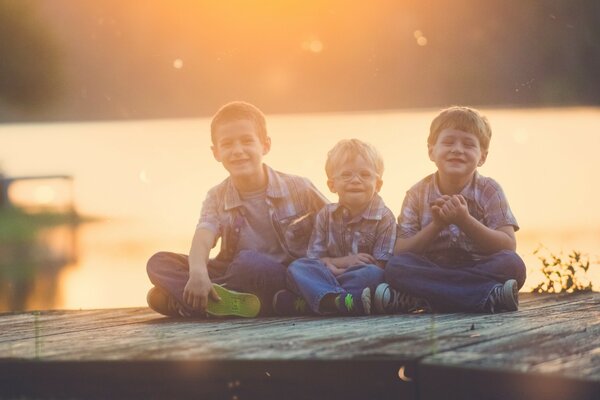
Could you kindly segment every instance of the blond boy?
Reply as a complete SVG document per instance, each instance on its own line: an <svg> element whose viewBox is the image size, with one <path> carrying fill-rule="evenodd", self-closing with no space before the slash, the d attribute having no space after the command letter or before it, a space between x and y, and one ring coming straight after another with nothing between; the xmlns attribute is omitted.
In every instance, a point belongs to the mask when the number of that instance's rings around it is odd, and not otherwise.
<svg viewBox="0 0 600 400"><path fill-rule="evenodd" d="M310 242L306 258L295 261L288 267L287 276L289 290L279 291L274 299L275 312L284 315L309 313L324 314L365 315L371 313L371 294L384 277L383 267L391 256L396 236L396 222L393 214L385 205L378 193L382 187L383 161L380 154L373 146L355 139L340 141L328 154L326 165L327 183L330 190L339 196L339 203L326 205L318 214L316 224Z"/></svg>

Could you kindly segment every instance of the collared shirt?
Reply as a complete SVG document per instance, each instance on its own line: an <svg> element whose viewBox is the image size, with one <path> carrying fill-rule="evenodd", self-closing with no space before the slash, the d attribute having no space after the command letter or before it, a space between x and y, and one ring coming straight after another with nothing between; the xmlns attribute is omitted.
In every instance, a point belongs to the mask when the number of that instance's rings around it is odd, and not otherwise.
<svg viewBox="0 0 600 400"><path fill-rule="evenodd" d="M351 218L349 210L338 203L326 205L318 214L316 223L310 242L307 256L311 258L334 257L340 257L352 254L365 253L372 254L376 260L387 261L392 255L396 237L397 226L393 212L387 208L379 195L375 194L368 207L361 215Z"/></svg>
<svg viewBox="0 0 600 400"><path fill-rule="evenodd" d="M265 165L268 178L265 200L267 204L273 228L282 247L288 255L287 264L296 258L304 257L317 213L328 201L314 186L307 178L286 174L276 171ZM207 229L215 233L216 239L221 238L221 246L217 259L230 262L238 252L245 249L239 248L239 238L244 226L247 222L243 201L229 176L220 184L210 189L203 203L200 217L196 229L202 228Z"/></svg>
<svg viewBox="0 0 600 400"><path fill-rule="evenodd" d="M495 180L482 176L476 171L471 181L460 193L466 200L470 215L487 227L494 230L504 226L513 226L516 232L519 227L501 187ZM398 220L399 229L398 238L410 238L433 221L431 204L442 195L438 183L439 176L435 173L428 176L413 186L406 194ZM436 260L445 259L451 262L460 262L466 259L479 259L486 255L485 251L479 248L473 240L460 230L458 226L451 224L444 228L423 253L430 258Z"/></svg>

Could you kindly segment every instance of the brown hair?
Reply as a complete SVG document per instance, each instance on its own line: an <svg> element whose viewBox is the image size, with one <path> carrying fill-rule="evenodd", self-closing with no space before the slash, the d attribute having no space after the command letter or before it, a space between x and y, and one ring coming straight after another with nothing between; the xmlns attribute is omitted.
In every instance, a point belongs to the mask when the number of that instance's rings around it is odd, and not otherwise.
<svg viewBox="0 0 600 400"><path fill-rule="evenodd" d="M215 143L215 134L218 127L225 123L241 120L248 120L253 122L257 133L261 143L265 143L267 137L266 120L262 111L255 106L249 103L241 101L232 101L222 106L213 117L211 123L211 139L214 145Z"/></svg>
<svg viewBox="0 0 600 400"><path fill-rule="evenodd" d="M475 134L479 141L482 150L488 150L492 134L491 127L488 119L477 110L472 108L461 106L454 106L442 110L434 119L431 124L428 140L428 146L434 146L441 131L445 129L454 129Z"/></svg>

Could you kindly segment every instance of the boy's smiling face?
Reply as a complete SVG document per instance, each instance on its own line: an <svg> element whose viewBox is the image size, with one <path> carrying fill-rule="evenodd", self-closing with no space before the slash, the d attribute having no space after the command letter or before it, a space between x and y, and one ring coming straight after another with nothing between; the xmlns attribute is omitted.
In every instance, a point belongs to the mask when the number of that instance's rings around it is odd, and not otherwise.
<svg viewBox="0 0 600 400"><path fill-rule="evenodd" d="M375 193L379 192L382 185L382 181L372 166L363 157L359 156L353 159L344 162L335 175L327 181L328 186L332 193L337 193L339 197L339 203L347 208L354 214L360 213L369 204Z"/></svg>
<svg viewBox="0 0 600 400"><path fill-rule="evenodd" d="M264 171L262 167L262 157L268 153L270 149L270 139L268 136L263 144L260 139L253 121L242 119L223 123L216 129L212 148L213 154L216 160L222 163L233 179L241 182L245 180L250 181L264 181Z"/></svg>
<svg viewBox="0 0 600 400"><path fill-rule="evenodd" d="M428 147L429 157L437 165L441 180L463 180L467 181L471 178L477 167L483 165L487 156L487 150L482 150L480 144L478 137L472 133L454 129L448 128L441 131L434 145Z"/></svg>

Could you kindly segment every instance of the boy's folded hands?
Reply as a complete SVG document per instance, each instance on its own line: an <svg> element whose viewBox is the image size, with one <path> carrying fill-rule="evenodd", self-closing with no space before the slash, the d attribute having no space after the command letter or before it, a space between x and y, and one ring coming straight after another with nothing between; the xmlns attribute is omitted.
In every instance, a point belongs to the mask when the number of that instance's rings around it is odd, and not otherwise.
<svg viewBox="0 0 600 400"><path fill-rule="evenodd" d="M470 216L466 200L461 194L449 196L445 194L432 202L431 205L432 212L435 222L442 223L443 226L451 224L459 225Z"/></svg>
<svg viewBox="0 0 600 400"><path fill-rule="evenodd" d="M344 272L347 268L358 265L372 264L377 265L377 261L371 254L363 253L356 254L351 254L347 256L341 257L325 257L320 259L330 271L336 276L337 276Z"/></svg>

